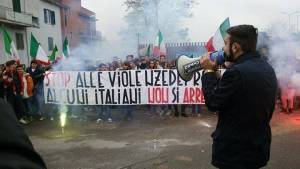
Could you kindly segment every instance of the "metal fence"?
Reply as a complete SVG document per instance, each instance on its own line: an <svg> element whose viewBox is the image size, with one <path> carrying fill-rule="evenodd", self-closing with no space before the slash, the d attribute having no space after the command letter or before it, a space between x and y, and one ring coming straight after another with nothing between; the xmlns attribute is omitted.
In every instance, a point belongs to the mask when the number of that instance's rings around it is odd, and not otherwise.
<svg viewBox="0 0 300 169"><path fill-rule="evenodd" d="M185 55L192 57L196 57L200 55L201 55L207 51L205 47L205 42L187 42L185 43L166 43L165 46L166 44L167 59L170 60L176 59L179 56L184 54ZM141 50L147 47L150 45L150 48L153 49L153 44L141 44L140 46L139 44L139 50Z"/></svg>

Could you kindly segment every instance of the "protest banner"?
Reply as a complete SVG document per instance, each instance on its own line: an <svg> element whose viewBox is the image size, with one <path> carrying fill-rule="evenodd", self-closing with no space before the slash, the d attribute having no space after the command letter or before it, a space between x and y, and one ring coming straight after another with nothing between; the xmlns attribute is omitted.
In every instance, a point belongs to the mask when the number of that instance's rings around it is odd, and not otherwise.
<svg viewBox="0 0 300 169"><path fill-rule="evenodd" d="M81 105L140 105L153 104L157 105L164 104L204 104L204 97L201 88L201 72L197 72L191 81L187 82L183 81L178 75L176 70L166 69L148 70L110 71L78 71L69 71L47 72L44 81L44 93L45 103L50 104Z"/></svg>

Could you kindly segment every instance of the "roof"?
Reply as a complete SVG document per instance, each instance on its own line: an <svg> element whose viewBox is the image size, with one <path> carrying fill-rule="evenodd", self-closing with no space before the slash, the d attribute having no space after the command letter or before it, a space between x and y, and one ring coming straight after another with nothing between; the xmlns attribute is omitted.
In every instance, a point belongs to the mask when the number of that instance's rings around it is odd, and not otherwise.
<svg viewBox="0 0 300 169"><path fill-rule="evenodd" d="M58 6L62 8L68 8L68 6L67 6L60 2L62 1L59 0L42 0L44 1L52 4Z"/></svg>
<svg viewBox="0 0 300 169"><path fill-rule="evenodd" d="M95 15L95 12L93 12L83 7L81 7L80 12L81 15L85 16L90 17Z"/></svg>

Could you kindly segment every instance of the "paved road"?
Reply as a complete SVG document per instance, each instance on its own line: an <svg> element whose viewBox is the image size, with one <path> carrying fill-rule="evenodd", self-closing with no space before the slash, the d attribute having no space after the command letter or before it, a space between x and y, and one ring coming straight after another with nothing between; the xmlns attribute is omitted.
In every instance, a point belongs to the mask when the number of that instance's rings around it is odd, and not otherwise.
<svg viewBox="0 0 300 169"><path fill-rule="evenodd" d="M211 141L210 134L214 129L217 118L214 114L205 114L200 117L186 118L182 117L180 118L168 117L162 118L157 116L151 117L143 114L144 110L139 110L132 121L124 122L116 122L111 124L105 123L97 124L93 121L86 122L68 121L64 136L61 135L59 125L55 122L46 121L33 123L27 126L26 129L36 149L43 157L50 169L214 169L210 164L211 154ZM300 169L300 112L296 112L290 115L275 113L272 123L273 137L271 159L268 165L265 169Z"/></svg>

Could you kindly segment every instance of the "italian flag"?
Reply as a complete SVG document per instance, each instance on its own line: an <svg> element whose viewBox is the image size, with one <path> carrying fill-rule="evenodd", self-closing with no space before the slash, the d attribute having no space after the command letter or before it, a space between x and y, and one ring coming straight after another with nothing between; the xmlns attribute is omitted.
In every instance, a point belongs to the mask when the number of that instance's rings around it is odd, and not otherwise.
<svg viewBox="0 0 300 169"><path fill-rule="evenodd" d="M160 32L162 31L159 31L156 38L154 45L153 52L153 56L158 57L162 55L166 55L166 49L162 33Z"/></svg>
<svg viewBox="0 0 300 169"><path fill-rule="evenodd" d="M49 59L51 62L55 62L56 58L56 53L57 55L58 49L56 45L55 46L50 56L49 55Z"/></svg>
<svg viewBox="0 0 300 169"><path fill-rule="evenodd" d="M15 45L11 38L6 30L3 29L3 37L4 43L5 53L10 57L6 59L8 60L12 59L17 61L18 63L20 59Z"/></svg>
<svg viewBox="0 0 300 169"><path fill-rule="evenodd" d="M45 65L49 64L49 61L47 56L45 52L42 48L40 44L31 32L31 37L30 50L30 54L32 59L35 60L39 61L41 63L39 64L43 64Z"/></svg>
<svg viewBox="0 0 300 169"><path fill-rule="evenodd" d="M66 37L63 43L63 48L62 52L63 58L68 58L70 56L70 52L69 43L67 37Z"/></svg>
<svg viewBox="0 0 300 169"><path fill-rule="evenodd" d="M224 45L225 45L224 40L227 32L226 32L230 27L230 25L229 18L225 18L227 19L221 24L216 32L213 37L212 36L206 44L205 47L206 48L208 52L216 51L217 50L221 50Z"/></svg>
<svg viewBox="0 0 300 169"><path fill-rule="evenodd" d="M141 49L140 50L139 54L141 55L139 56L146 56L150 57L151 55L151 53L152 49L150 44L148 44L148 45Z"/></svg>

